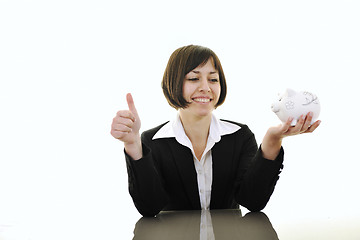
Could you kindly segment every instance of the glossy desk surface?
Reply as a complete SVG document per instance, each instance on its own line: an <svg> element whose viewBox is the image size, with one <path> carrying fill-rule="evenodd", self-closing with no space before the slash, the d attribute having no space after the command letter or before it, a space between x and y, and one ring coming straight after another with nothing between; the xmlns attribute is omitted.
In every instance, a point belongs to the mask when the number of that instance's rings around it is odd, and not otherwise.
<svg viewBox="0 0 360 240"><path fill-rule="evenodd" d="M162 212L153 218L141 218L136 224L134 231L134 239L162 240L175 239L264 239L278 239L276 232L271 224L269 219L265 214L260 212L256 213L249 213L244 216L243 217L240 210L216 210L208 211L204 210L201 211Z"/></svg>
<svg viewBox="0 0 360 240"><path fill-rule="evenodd" d="M189 240L193 239L202 240L223 240L232 239L255 240L259 239L264 240L270 239L293 240L313 239L320 240L360 240L360 216L355 212L343 217L336 213L344 211L338 208L331 212L305 211L301 214L298 207L289 211L241 212L240 208L236 210L185 211L170 211L162 212L155 217L142 217L138 214L120 213L112 213L105 218L98 215L84 214L76 215L76 212L66 213L66 217L58 219L62 215L51 212L48 218L31 218L19 224L4 223L0 222L0 240L75 240L82 239L91 240L95 239L118 240L128 239L143 240L173 240L184 239Z"/></svg>
<svg viewBox="0 0 360 240"><path fill-rule="evenodd" d="M134 235L133 239L140 240L146 239L149 240L155 240L199 239L201 240L206 239L210 240L215 239L219 240L234 239L268 240L277 239L352 239L360 239L360 225L347 229L340 225L337 230L335 226L317 225L309 225L304 227L304 225L292 225L292 228L283 229L284 226L280 227L281 231L285 230L282 235L284 237L279 237L277 231L266 214L262 212L248 213L243 216L240 210L213 210L209 211L184 211L176 212L172 211L166 212L162 212L155 217L151 218L141 217L134 227Z"/></svg>

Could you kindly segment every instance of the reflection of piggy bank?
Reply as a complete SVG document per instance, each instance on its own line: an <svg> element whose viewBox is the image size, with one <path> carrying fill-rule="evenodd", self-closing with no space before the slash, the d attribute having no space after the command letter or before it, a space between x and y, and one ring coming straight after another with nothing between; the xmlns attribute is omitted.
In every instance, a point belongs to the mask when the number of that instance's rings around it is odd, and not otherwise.
<svg viewBox="0 0 360 240"><path fill-rule="evenodd" d="M273 103L271 107L272 111L277 115L282 122L286 122L289 117L293 117L294 119L291 124L292 126L296 125L297 120L299 119L301 115L305 115L309 112L313 112L313 116L311 124L315 122L318 117L320 113L320 103L316 95L309 92L303 91L297 92L291 89L287 89L285 93L280 97L279 101Z"/></svg>

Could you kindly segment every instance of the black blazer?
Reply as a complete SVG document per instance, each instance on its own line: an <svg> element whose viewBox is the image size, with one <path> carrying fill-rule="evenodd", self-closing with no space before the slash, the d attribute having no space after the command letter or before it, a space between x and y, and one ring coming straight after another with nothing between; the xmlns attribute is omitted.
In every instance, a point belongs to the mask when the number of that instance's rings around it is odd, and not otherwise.
<svg viewBox="0 0 360 240"><path fill-rule="evenodd" d="M193 156L190 149L178 143L175 138L164 138L151 140L155 134L164 124L146 131L142 135L143 158L135 161L125 152L127 166L130 194L138 211L144 216L154 216L162 210L197 210L201 208L197 182L197 175L194 164ZM252 211L260 211L266 206L281 172L284 152L282 147L278 156L274 161L263 158L261 150L257 145L254 135L246 125L232 122L242 128L231 134L222 136L220 141L212 147L213 175L210 209L221 209L238 208L239 204Z"/></svg>

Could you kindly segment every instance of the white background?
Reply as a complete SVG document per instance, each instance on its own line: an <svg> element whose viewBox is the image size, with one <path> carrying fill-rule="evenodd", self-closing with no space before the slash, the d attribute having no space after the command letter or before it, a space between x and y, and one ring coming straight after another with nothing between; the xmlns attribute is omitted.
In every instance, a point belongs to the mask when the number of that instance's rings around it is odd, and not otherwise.
<svg viewBox="0 0 360 240"><path fill-rule="evenodd" d="M112 138L109 131L112 120L118 110L127 108L125 94L132 93L145 130L167 121L176 114L163 97L160 84L169 56L176 48L190 44L204 45L215 51L222 62L228 85L228 94L225 104L214 112L219 117L248 124L260 142L268 127L279 124L279 120L270 109L271 102L287 88L315 92L322 104L321 125L315 133L284 139L285 167L272 198L265 209L280 237L299 225L310 226L312 222L342 222L360 218L359 169L359 98L358 83L360 79L360 3L354 0L252 1L155 1L89 0L35 1L0 0L0 239L131 239L134 225L140 217L127 191L127 176L122 143Z"/></svg>

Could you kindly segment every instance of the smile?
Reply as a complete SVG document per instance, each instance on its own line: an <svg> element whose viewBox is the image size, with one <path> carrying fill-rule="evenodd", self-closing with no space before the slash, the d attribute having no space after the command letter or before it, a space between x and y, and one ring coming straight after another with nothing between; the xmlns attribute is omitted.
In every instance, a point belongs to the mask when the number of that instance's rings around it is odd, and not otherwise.
<svg viewBox="0 0 360 240"><path fill-rule="evenodd" d="M194 98L193 101L196 102L203 103L207 103L211 101L211 99L207 98Z"/></svg>

